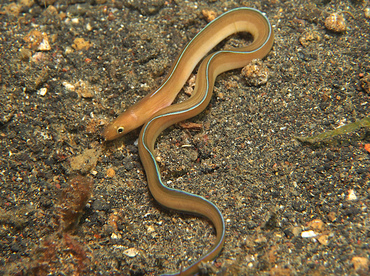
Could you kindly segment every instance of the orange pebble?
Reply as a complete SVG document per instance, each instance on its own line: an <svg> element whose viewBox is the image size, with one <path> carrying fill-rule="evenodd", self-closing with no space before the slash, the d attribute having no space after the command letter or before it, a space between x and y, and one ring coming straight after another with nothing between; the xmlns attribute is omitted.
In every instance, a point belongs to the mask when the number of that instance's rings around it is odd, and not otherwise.
<svg viewBox="0 0 370 276"><path fill-rule="evenodd" d="M364 147L365 150L370 153L370 144L365 144Z"/></svg>
<svg viewBox="0 0 370 276"><path fill-rule="evenodd" d="M113 168L109 168L108 170L107 168L106 176L111 178L115 176L115 170Z"/></svg>

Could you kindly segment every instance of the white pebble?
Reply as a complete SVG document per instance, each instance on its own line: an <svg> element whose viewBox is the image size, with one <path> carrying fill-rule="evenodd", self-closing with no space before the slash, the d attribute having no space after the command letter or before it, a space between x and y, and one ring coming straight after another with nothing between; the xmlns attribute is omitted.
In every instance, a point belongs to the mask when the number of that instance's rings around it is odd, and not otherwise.
<svg viewBox="0 0 370 276"><path fill-rule="evenodd" d="M352 189L351 188L348 192L347 199L348 201L352 201L357 200L357 197L354 190Z"/></svg>
<svg viewBox="0 0 370 276"><path fill-rule="evenodd" d="M301 233L301 237L304 238L313 238L317 236L317 235L314 231L310 230L308 231L304 231Z"/></svg>
<svg viewBox="0 0 370 276"><path fill-rule="evenodd" d="M79 19L77 18L72 18L71 23L74 24L78 24L79 23Z"/></svg>
<svg viewBox="0 0 370 276"><path fill-rule="evenodd" d="M90 23L87 23L86 25L86 29L87 31L91 31L93 28Z"/></svg>
<svg viewBox="0 0 370 276"><path fill-rule="evenodd" d="M43 88L39 89L40 90L36 93L39 94L41 96L45 96L47 92L47 88Z"/></svg>
<svg viewBox="0 0 370 276"><path fill-rule="evenodd" d="M136 257L134 256L138 255L139 251L135 248L130 248L126 250L122 253L125 255L132 258L132 257Z"/></svg>
<svg viewBox="0 0 370 276"><path fill-rule="evenodd" d="M75 86L72 84L65 81L61 83L63 84L63 85L67 90L71 91L75 91Z"/></svg>

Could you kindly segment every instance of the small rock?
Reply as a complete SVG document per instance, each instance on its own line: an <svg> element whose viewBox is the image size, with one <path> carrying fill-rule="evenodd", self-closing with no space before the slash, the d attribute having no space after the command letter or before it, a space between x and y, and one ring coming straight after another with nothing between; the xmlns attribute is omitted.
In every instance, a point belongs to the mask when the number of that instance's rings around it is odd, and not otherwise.
<svg viewBox="0 0 370 276"><path fill-rule="evenodd" d="M81 80L80 80L74 84L64 81L62 84L67 90L74 92L76 92L80 97L85 98L93 98L94 96L94 90L96 90L96 87L90 85L89 82Z"/></svg>
<svg viewBox="0 0 370 276"><path fill-rule="evenodd" d="M346 199L349 201L353 201L357 200L357 197L354 190L353 189L349 189L351 190L348 190L348 194Z"/></svg>
<svg viewBox="0 0 370 276"><path fill-rule="evenodd" d="M329 244L328 243L328 236L326 233L325 235L321 235L316 239L318 240L320 244L325 245Z"/></svg>
<svg viewBox="0 0 370 276"><path fill-rule="evenodd" d="M67 46L65 50L65 54L67 55L73 53L74 51L72 47L68 46Z"/></svg>
<svg viewBox="0 0 370 276"><path fill-rule="evenodd" d="M362 271L367 272L369 271L369 267L370 263L369 259L365 257L354 256L351 261L354 267L355 271L364 270Z"/></svg>
<svg viewBox="0 0 370 276"><path fill-rule="evenodd" d="M251 63L250 63L243 68L241 74L246 80L249 85L258 86L265 84L266 84L269 76L269 71L267 67L263 65L262 61L256 59L251 61Z"/></svg>
<svg viewBox="0 0 370 276"><path fill-rule="evenodd" d="M313 220L308 223L308 227L313 230L322 231L324 229L324 225L323 221L319 219L314 219L316 220Z"/></svg>
<svg viewBox="0 0 370 276"><path fill-rule="evenodd" d="M73 42L73 43L72 47L76 50L87 50L93 45L88 41L87 41L83 38L76 38Z"/></svg>
<svg viewBox="0 0 370 276"><path fill-rule="evenodd" d="M298 236L302 233L302 231L301 227L297 227L299 226L295 227L292 229L292 231L293 235L297 237Z"/></svg>
<svg viewBox="0 0 370 276"><path fill-rule="evenodd" d="M139 251L135 248L130 248L126 250L122 253L125 255L132 258L133 257L134 257L139 254Z"/></svg>
<svg viewBox="0 0 370 276"><path fill-rule="evenodd" d="M328 219L332 222L334 222L337 218L336 213L334 212L329 212L327 216Z"/></svg>
<svg viewBox="0 0 370 276"><path fill-rule="evenodd" d="M34 50L47 51L51 50L48 37L46 33L42 33L39 31L35 29L31 30L23 39L26 43L28 43L27 47Z"/></svg>
<svg viewBox="0 0 370 276"><path fill-rule="evenodd" d="M151 225L147 227L147 232L150 233L154 232L155 230L155 228Z"/></svg>
<svg viewBox="0 0 370 276"><path fill-rule="evenodd" d="M78 18L72 18L71 21L72 24L78 25L80 22Z"/></svg>
<svg viewBox="0 0 370 276"><path fill-rule="evenodd" d="M62 81L62 85L68 90L71 91L75 91L76 88L74 87L76 86L68 82L64 81L63 83Z"/></svg>
<svg viewBox="0 0 370 276"><path fill-rule="evenodd" d="M111 235L111 239L116 239L116 240L121 238L121 235L119 234L112 233Z"/></svg>
<svg viewBox="0 0 370 276"><path fill-rule="evenodd" d="M365 16L366 18L370 18L370 7L366 7L364 10Z"/></svg>
<svg viewBox="0 0 370 276"><path fill-rule="evenodd" d="M48 57L45 53L41 52L37 52L30 58L30 62L31 61L35 63L40 63L45 62L48 58Z"/></svg>
<svg viewBox="0 0 370 276"><path fill-rule="evenodd" d="M70 163L70 166L73 171L79 171L82 173L86 173L92 170L96 166L98 159L99 156L101 152L101 149L86 149L82 154L72 157L69 159Z"/></svg>
<svg viewBox="0 0 370 276"><path fill-rule="evenodd" d="M93 93L94 88L89 84L89 82L81 80L79 80L75 85L76 89L76 93L83 98L93 98L94 96L94 91Z"/></svg>
<svg viewBox="0 0 370 276"><path fill-rule="evenodd" d="M47 92L47 88L43 88L39 89L40 90L36 93L39 94L41 96L45 96Z"/></svg>
<svg viewBox="0 0 370 276"><path fill-rule="evenodd" d="M114 177L115 175L115 170L113 168L109 168L108 170L107 168L106 176L110 178Z"/></svg>
<svg viewBox="0 0 370 276"><path fill-rule="evenodd" d="M329 30L335 32L342 32L346 31L346 22L343 16L339 14L335 13L330 14L325 20L325 27Z"/></svg>
<svg viewBox="0 0 370 276"><path fill-rule="evenodd" d="M317 236L318 234L311 230L307 231L303 231L301 234L301 237L304 238L313 238Z"/></svg>
<svg viewBox="0 0 370 276"><path fill-rule="evenodd" d="M86 30L88 31L92 31L93 29L92 25L89 23L87 23L86 26Z"/></svg>
<svg viewBox="0 0 370 276"><path fill-rule="evenodd" d="M300 42L302 46L306 46L310 44L310 42L319 42L321 39L321 37L319 33L315 31L308 31L304 33L303 34L299 39L299 43Z"/></svg>
<svg viewBox="0 0 370 276"><path fill-rule="evenodd" d="M43 15L47 15L52 16L56 18L57 18L58 14L58 10L52 5L49 5L47 9L43 12Z"/></svg>
<svg viewBox="0 0 370 276"><path fill-rule="evenodd" d="M39 45L37 49L38 50L43 51L47 51L51 50L51 47L49 43L49 40L46 34L45 34L43 39Z"/></svg>
<svg viewBox="0 0 370 276"><path fill-rule="evenodd" d="M204 18L205 18L207 22L211 22L212 21L217 17L217 13L214 11L206 9L204 9L203 11L202 9L202 14Z"/></svg>

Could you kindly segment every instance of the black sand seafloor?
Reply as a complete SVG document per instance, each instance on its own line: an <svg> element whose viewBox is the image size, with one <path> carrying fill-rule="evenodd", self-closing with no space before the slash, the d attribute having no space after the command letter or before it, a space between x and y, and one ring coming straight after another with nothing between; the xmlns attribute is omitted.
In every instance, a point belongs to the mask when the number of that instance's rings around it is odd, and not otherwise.
<svg viewBox="0 0 370 276"><path fill-rule="evenodd" d="M221 254L212 262L202 264L200 275L370 275L370 125L369 120L370 84L370 1L352 0L335 1L325 0L198 1L160 0L147 1L111 0L2 0L0 6L0 275L152 275L179 270L195 261L210 248L215 238L212 225L205 219L164 209L151 197L137 150L138 129L116 141L104 142L101 133L105 126L121 112L160 85L183 46L215 16L234 8L244 6L256 8L266 13L274 29L275 39L273 48L267 57L242 73L240 69L225 73L217 78L210 106L198 116L168 129L158 139L156 153L166 185L206 197L219 207L226 220L226 242ZM241 43L246 39L235 35L218 47ZM191 80L177 100L186 100L192 89Z"/></svg>

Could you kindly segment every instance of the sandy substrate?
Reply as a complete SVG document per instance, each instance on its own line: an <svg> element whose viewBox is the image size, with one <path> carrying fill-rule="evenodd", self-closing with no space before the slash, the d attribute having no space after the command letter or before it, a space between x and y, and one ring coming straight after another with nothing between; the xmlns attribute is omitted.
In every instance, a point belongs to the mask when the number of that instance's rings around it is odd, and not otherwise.
<svg viewBox="0 0 370 276"><path fill-rule="evenodd" d="M241 76L239 69L218 76L210 105L204 112L190 120L190 128L180 124L166 130L157 142L157 153L164 181L169 186L204 196L219 207L226 220L226 243L217 260L201 266L204 275L368 275L370 262L370 145L369 127L360 127L350 132L313 144L301 143L295 138L316 135L368 117L370 96L370 5L368 1L285 1L273 0L251 1L129 1L105 0L87 1L47 0L14 2L6 0L0 3L0 255L0 275L156 275L189 265L207 252L215 238L212 225L204 219L167 210L158 205L150 195L136 145L139 131L135 131L116 141L105 143L100 135L104 127L120 113L159 85L184 45L207 24L202 11L209 10L219 14L236 7L249 6L264 11L273 25L275 40L273 49L260 65L268 70L268 83L259 85ZM240 43L243 37L235 36L227 44ZM178 101L186 100L188 95L181 93Z"/></svg>

